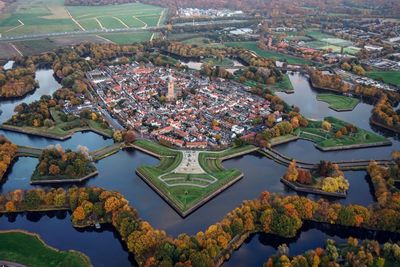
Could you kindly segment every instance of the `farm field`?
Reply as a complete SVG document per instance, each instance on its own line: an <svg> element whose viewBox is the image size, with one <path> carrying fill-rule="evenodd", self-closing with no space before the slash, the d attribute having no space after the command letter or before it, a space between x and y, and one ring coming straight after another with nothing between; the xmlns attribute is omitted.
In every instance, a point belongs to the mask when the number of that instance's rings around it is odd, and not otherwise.
<svg viewBox="0 0 400 267"><path fill-rule="evenodd" d="M366 75L367 76L373 79L377 80L382 81L389 84L400 87L400 71L370 71L372 72L367 72Z"/></svg>
<svg viewBox="0 0 400 267"><path fill-rule="evenodd" d="M142 31L144 32L140 32L128 33L130 32L124 33L116 33L100 34L99 36L118 44L132 44L130 43L149 41L152 35L152 33L148 31Z"/></svg>
<svg viewBox="0 0 400 267"><path fill-rule="evenodd" d="M4 36L10 36L39 33L75 31L80 29L70 18L67 11L64 7L64 0L48 0L46 5L43 5L43 1L39 0L28 1L18 0L14 5L13 11L8 13L2 14L0 17L0 33Z"/></svg>
<svg viewBox="0 0 400 267"><path fill-rule="evenodd" d="M45 6L42 0L37 0L29 1L19 0L11 6L9 13L0 14L0 33L4 36L13 36L37 33L66 32L87 30L125 28L145 28L163 23L167 14L166 9L161 7L148 5L137 3L108 6L64 6L64 0L47 0Z"/></svg>
<svg viewBox="0 0 400 267"><path fill-rule="evenodd" d="M356 107L359 102L359 99L333 94L318 94L317 96L317 100L325 102L329 104L329 108L330 108L336 111L347 111L352 110Z"/></svg>
<svg viewBox="0 0 400 267"><path fill-rule="evenodd" d="M106 6L68 6L67 9L78 23L86 30L101 29L130 28L146 28L150 26L155 26L162 23L165 17L166 11L161 7L141 4L139 3L134 3L128 4Z"/></svg>
<svg viewBox="0 0 400 267"><path fill-rule="evenodd" d="M259 48L258 47L256 42L229 42L224 45L231 47L241 47L245 48L254 52L258 55L267 58L269 58L281 61L285 61L289 64L309 65L313 63L304 59L295 57L288 55L282 54L275 52L265 51Z"/></svg>
<svg viewBox="0 0 400 267"><path fill-rule="evenodd" d="M79 267L92 266L88 257L82 253L75 251L60 251L45 244L37 235L19 231L4 231L0 233L0 260L5 260L35 267L46 266L62 266Z"/></svg>

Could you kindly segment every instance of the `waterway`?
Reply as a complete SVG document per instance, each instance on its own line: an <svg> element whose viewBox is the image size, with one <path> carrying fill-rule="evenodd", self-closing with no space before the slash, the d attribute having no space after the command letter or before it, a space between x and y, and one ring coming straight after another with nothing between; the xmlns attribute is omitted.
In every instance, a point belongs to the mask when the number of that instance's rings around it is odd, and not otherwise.
<svg viewBox="0 0 400 267"><path fill-rule="evenodd" d="M169 234L175 236L183 232L191 234L206 230L208 226L220 220L230 211L241 204L243 200L257 198L262 191L276 192L287 195L295 193L284 186L279 180L286 168L255 153L224 162L225 168L239 168L246 176L183 220L178 214L135 174L135 169L144 164L152 165L157 164L158 160L136 150L124 150L96 163L99 175L81 184L85 186L97 186L110 190L116 190L122 193L137 210L142 218L149 221L155 228L163 229ZM22 229L39 233L47 243L61 249L75 249L86 253L91 259L94 266L129 266L135 263L121 243L116 233L104 226L100 231L74 229L71 225L69 213L59 213L19 215L15 217L0 216L0 229ZM276 249L279 244L289 243L291 253L296 254L317 246L323 246L325 239L329 237L342 242L345 238L358 233L347 232L327 227L309 227L305 226L296 238L288 240L268 235L254 235L239 249L225 265L230 266L260 266ZM280 152L308 161L318 161L322 159L359 159L389 157L391 150L398 147L398 141L393 137L394 146L390 147L352 150L339 152L320 152L310 142L300 141L276 147ZM373 130L364 122L371 109L370 105L360 103L353 118L351 114L338 113L324 107L319 107L321 102L314 101L315 91L308 86L305 78L295 74L290 76L299 97L304 94L310 96L296 102L306 115L318 119L331 114L369 130ZM83 144L91 149L100 148L113 142L93 133L79 133L63 142L8 132L0 131L17 144L39 147L44 147L50 144L60 143L65 147L74 149L78 144ZM13 166L0 188L0 194L19 188L26 189L32 188L28 180L39 160L32 158L19 158ZM39 70L36 76L40 86L34 93L22 99L0 102L3 113L0 120L4 121L12 115L14 107L22 102L29 102L39 99L42 94L52 94L60 85L54 79L50 70ZM353 171L344 173L350 182L348 198L334 201L366 205L375 202L366 172L360 171ZM292 95L281 95L291 105ZM309 195L310 198L316 199L319 197ZM389 240L382 236L382 241Z"/></svg>

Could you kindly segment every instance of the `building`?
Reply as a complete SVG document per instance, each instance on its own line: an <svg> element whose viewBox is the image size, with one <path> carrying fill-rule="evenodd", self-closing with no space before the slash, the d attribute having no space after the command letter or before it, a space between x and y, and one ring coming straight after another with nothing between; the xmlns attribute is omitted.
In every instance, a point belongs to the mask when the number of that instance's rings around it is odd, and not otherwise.
<svg viewBox="0 0 400 267"><path fill-rule="evenodd" d="M167 101L172 101L176 99L175 90L175 79L170 75L168 79L168 85L167 98L166 96Z"/></svg>

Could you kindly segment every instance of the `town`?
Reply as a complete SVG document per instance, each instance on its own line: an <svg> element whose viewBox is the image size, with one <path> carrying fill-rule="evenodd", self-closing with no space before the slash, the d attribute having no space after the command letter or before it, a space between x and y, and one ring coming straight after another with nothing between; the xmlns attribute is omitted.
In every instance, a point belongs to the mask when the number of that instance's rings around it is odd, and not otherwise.
<svg viewBox="0 0 400 267"><path fill-rule="evenodd" d="M254 123L255 118L264 117L273 112L270 107L270 102L249 92L249 87L235 82L222 79L218 79L210 81L205 77L168 68L156 67L151 64L141 65L135 62L131 64L110 66L88 72L87 77L90 81L102 106L124 127L135 129L143 137L152 137L163 143L179 147L194 148L203 148L229 145L236 136L243 136L262 131L265 127ZM275 112L277 122L281 120L279 112Z"/></svg>

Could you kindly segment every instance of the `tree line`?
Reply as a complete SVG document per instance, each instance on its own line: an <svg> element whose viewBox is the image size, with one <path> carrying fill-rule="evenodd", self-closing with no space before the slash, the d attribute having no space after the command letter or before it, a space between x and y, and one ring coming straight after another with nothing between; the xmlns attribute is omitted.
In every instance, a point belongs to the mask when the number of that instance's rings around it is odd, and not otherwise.
<svg viewBox="0 0 400 267"><path fill-rule="evenodd" d="M285 244L278 246L277 253L266 261L263 267L279 267L283 266L288 267L298 267L319 266L323 267L336 266L374 266L378 267L389 266L396 266L400 265L400 247L398 243L388 242L381 246L377 241L371 240L365 240L361 242L355 238L349 237L346 243L338 245L335 241L330 239L326 240L325 246L309 250L302 254L294 256L289 256L289 247Z"/></svg>
<svg viewBox="0 0 400 267"><path fill-rule="evenodd" d="M5 174L8 168L11 164L16 154L17 150L17 146L9 141L9 140L2 135L0 135L0 182L2 181Z"/></svg>
<svg viewBox="0 0 400 267"><path fill-rule="evenodd" d="M395 198L383 206L372 205L367 207L359 205L346 205L321 199L316 201L300 196L285 196L263 192L258 199L245 201L238 207L229 213L219 222L192 236L182 233L176 238L171 237L163 231L155 229L146 221L139 219L137 212L130 206L125 198L117 192L108 191L94 187L81 188L73 187L67 190L63 189L56 189L46 190L39 188L24 191L17 190L0 196L0 212L18 212L28 210L59 209L69 208L72 212L72 221L75 226L85 226L92 225L96 222L111 223L116 229L127 246L130 252L134 254L137 261L141 266L213 266L222 259L232 253L234 248L239 246L251 233L260 232L273 234L285 237L294 237L305 220L356 227L367 229L400 232L400 221L399 197Z"/></svg>

